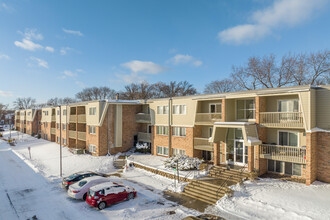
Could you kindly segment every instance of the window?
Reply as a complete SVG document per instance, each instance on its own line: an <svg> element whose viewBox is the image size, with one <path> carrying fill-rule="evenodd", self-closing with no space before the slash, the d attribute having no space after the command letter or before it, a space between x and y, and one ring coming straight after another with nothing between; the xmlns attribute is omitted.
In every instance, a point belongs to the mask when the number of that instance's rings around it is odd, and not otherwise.
<svg viewBox="0 0 330 220"><path fill-rule="evenodd" d="M43 111L43 112L46 117L48 115L48 111Z"/></svg>
<svg viewBox="0 0 330 220"><path fill-rule="evenodd" d="M157 126L157 134L160 135L168 135L168 127L166 126Z"/></svg>
<svg viewBox="0 0 330 220"><path fill-rule="evenodd" d="M298 112L299 108L299 103L298 99L294 99L290 100L279 100L278 103L278 112Z"/></svg>
<svg viewBox="0 0 330 220"><path fill-rule="evenodd" d="M57 111L57 115L60 115L60 111L58 109Z"/></svg>
<svg viewBox="0 0 330 220"><path fill-rule="evenodd" d="M185 155L185 150L178 149L174 149L173 147L172 152L172 154L175 155Z"/></svg>
<svg viewBox="0 0 330 220"><path fill-rule="evenodd" d="M168 156L168 147L165 147L157 146L157 154L160 155Z"/></svg>
<svg viewBox="0 0 330 220"><path fill-rule="evenodd" d="M186 136L186 128L184 127L173 127L172 134L175 136Z"/></svg>
<svg viewBox="0 0 330 220"><path fill-rule="evenodd" d="M186 105L173 105L173 114L186 114Z"/></svg>
<svg viewBox="0 0 330 220"><path fill-rule="evenodd" d="M213 127L209 127L209 137L212 137L213 133Z"/></svg>
<svg viewBox="0 0 330 220"><path fill-rule="evenodd" d="M56 125L57 129L60 129L60 124L58 122Z"/></svg>
<svg viewBox="0 0 330 220"><path fill-rule="evenodd" d="M278 144L284 146L292 146L297 147L298 145L298 133L296 132L280 131L279 130L278 137Z"/></svg>
<svg viewBox="0 0 330 220"><path fill-rule="evenodd" d="M210 104L209 111L209 113L221 113L222 111L222 105L221 103L218 103L214 104Z"/></svg>
<svg viewBox="0 0 330 220"><path fill-rule="evenodd" d="M96 146L91 144L89 144L89 152L95 153L96 151Z"/></svg>
<svg viewBox="0 0 330 220"><path fill-rule="evenodd" d="M66 115L67 114L67 110L63 110L63 115Z"/></svg>
<svg viewBox="0 0 330 220"><path fill-rule="evenodd" d="M63 144L66 145L67 143L67 142L65 138L63 138Z"/></svg>
<svg viewBox="0 0 330 220"><path fill-rule="evenodd" d="M237 100L237 104L236 108L237 112L237 119L255 119L255 101L254 99L250 99L248 100Z"/></svg>
<svg viewBox="0 0 330 220"><path fill-rule="evenodd" d="M168 106L157 106L157 114L168 114Z"/></svg>
<svg viewBox="0 0 330 220"><path fill-rule="evenodd" d="M289 175L301 176L301 171L302 165L300 164L293 163L289 162L277 161L272 160L268 160L268 171L273 172Z"/></svg>
<svg viewBox="0 0 330 220"><path fill-rule="evenodd" d="M66 124L62 124L62 129L65 130L66 130Z"/></svg>
<svg viewBox="0 0 330 220"><path fill-rule="evenodd" d="M89 110L89 115L96 115L96 107L90 107Z"/></svg>
<svg viewBox="0 0 330 220"><path fill-rule="evenodd" d="M89 126L89 134L96 134L96 127L94 126Z"/></svg>

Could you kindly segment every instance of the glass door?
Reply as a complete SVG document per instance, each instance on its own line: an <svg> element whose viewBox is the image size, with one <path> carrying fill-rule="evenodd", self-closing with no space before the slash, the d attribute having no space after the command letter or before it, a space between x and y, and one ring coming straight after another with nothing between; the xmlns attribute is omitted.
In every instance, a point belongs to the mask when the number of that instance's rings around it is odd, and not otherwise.
<svg viewBox="0 0 330 220"><path fill-rule="evenodd" d="M242 165L247 162L245 162L246 158L245 159L246 153L245 147L244 145L244 141L242 140L235 140L234 145L234 163L238 165Z"/></svg>

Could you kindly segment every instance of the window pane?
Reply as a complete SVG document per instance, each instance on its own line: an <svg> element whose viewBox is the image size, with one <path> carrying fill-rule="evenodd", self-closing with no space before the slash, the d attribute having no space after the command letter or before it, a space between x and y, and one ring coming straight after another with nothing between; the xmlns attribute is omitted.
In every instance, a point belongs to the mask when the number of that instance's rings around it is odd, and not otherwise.
<svg viewBox="0 0 330 220"><path fill-rule="evenodd" d="M244 119L244 100L237 100L237 119Z"/></svg>
<svg viewBox="0 0 330 220"><path fill-rule="evenodd" d="M276 161L276 172L280 173L284 173L284 162L280 161Z"/></svg>
<svg viewBox="0 0 330 220"><path fill-rule="evenodd" d="M220 104L216 104L216 113L221 113L222 111L222 105Z"/></svg>
<svg viewBox="0 0 330 220"><path fill-rule="evenodd" d="M285 163L285 174L290 175L292 175L292 163L286 162Z"/></svg>
<svg viewBox="0 0 330 220"><path fill-rule="evenodd" d="M295 164L294 162L293 167L293 175L300 176L301 176L301 164Z"/></svg>
<svg viewBox="0 0 330 220"><path fill-rule="evenodd" d="M243 139L242 129L240 128L236 128L235 131L235 139Z"/></svg>
<svg viewBox="0 0 330 220"><path fill-rule="evenodd" d="M268 171L274 172L274 161L272 160L268 160Z"/></svg>
<svg viewBox="0 0 330 220"><path fill-rule="evenodd" d="M300 111L299 110L299 101L298 100L294 100L294 107L293 111L296 112Z"/></svg>
<svg viewBox="0 0 330 220"><path fill-rule="evenodd" d="M298 146L298 135L295 133L289 133L289 146Z"/></svg>
<svg viewBox="0 0 330 220"><path fill-rule="evenodd" d="M215 105L213 104L211 105L210 106L210 113L215 113Z"/></svg>
<svg viewBox="0 0 330 220"><path fill-rule="evenodd" d="M286 132L279 132L279 145L286 145L284 146L288 145L288 133Z"/></svg>
<svg viewBox="0 0 330 220"><path fill-rule="evenodd" d="M166 147L164 147L164 155L168 155L168 148Z"/></svg>

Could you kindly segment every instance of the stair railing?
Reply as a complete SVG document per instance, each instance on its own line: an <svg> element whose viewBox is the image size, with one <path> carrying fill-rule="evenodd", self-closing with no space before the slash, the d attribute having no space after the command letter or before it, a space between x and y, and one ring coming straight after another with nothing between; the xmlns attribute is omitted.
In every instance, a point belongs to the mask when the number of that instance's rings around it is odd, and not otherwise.
<svg viewBox="0 0 330 220"><path fill-rule="evenodd" d="M241 179L242 179L242 175L245 169L245 166L242 166L244 167L240 168L238 176L236 173L228 176L223 182L217 190L216 194L217 198L219 198L219 194L222 188L226 186L228 181L235 176L237 176Z"/></svg>

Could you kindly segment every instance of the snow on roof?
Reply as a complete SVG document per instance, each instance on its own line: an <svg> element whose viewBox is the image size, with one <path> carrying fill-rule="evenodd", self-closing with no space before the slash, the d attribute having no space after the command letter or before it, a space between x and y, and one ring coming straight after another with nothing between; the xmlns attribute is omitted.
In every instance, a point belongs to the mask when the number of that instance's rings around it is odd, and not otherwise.
<svg viewBox="0 0 330 220"><path fill-rule="evenodd" d="M249 136L247 136L247 139L248 143L261 143L261 142L258 138Z"/></svg>
<svg viewBox="0 0 330 220"><path fill-rule="evenodd" d="M128 103L132 104L131 103L136 104L140 104L143 102L140 100L119 100L121 99L118 100L114 99L116 100L110 99L106 101L110 102L108 103Z"/></svg>
<svg viewBox="0 0 330 220"><path fill-rule="evenodd" d="M119 185L113 182L107 182L105 183L99 184L90 188L92 191L98 191L108 187L116 186Z"/></svg>
<svg viewBox="0 0 330 220"><path fill-rule="evenodd" d="M315 127L310 130L306 131L306 133L321 132L330 132L330 130L327 130L316 127Z"/></svg>

